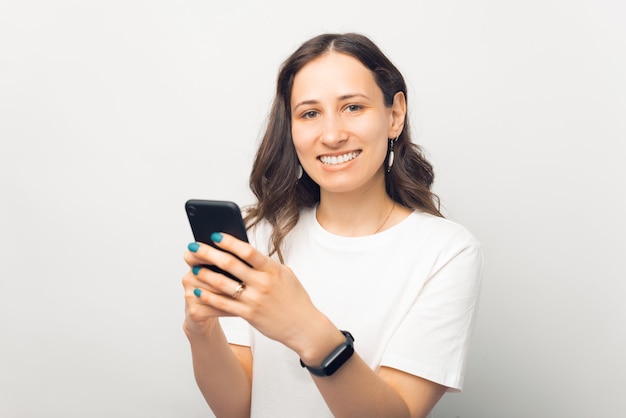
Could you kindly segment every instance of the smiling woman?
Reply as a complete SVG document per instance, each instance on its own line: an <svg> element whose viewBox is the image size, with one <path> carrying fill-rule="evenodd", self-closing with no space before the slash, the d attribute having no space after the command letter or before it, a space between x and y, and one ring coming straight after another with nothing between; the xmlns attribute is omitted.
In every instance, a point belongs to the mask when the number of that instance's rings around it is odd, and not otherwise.
<svg viewBox="0 0 626 418"><path fill-rule="evenodd" d="M481 246L465 228L440 216L437 197L430 191L433 169L410 139L405 82L398 70L367 37L356 34L325 34L307 41L282 64L268 127L257 154L249 183L258 200L247 212L250 244L225 234L213 234L215 246L228 252L193 242L184 256L191 269L183 279L187 308L184 328L191 345L196 380L206 400L217 417L282 416L315 417L425 417L447 390L461 390L467 349L475 318L482 266ZM215 265L241 279L241 284L199 265Z"/></svg>

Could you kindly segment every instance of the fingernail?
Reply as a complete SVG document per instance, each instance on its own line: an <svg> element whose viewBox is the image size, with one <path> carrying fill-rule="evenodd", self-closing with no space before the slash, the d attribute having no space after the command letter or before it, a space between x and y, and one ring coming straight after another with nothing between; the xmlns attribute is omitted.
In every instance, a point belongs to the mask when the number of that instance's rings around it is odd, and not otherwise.
<svg viewBox="0 0 626 418"><path fill-rule="evenodd" d="M200 270L201 267L199 266L194 266L192 269L193 274L196 275L197 275Z"/></svg>
<svg viewBox="0 0 626 418"><path fill-rule="evenodd" d="M219 243L221 242L223 238L222 234L218 232L215 232L211 234L211 240L217 243Z"/></svg>
<svg viewBox="0 0 626 418"><path fill-rule="evenodd" d="M200 289L196 288L195 288L193 292L196 297L200 297L202 292L201 291Z"/></svg>
<svg viewBox="0 0 626 418"><path fill-rule="evenodd" d="M188 250L195 253L196 252L197 252L200 247L201 246L197 243L193 242L193 243L188 244Z"/></svg>

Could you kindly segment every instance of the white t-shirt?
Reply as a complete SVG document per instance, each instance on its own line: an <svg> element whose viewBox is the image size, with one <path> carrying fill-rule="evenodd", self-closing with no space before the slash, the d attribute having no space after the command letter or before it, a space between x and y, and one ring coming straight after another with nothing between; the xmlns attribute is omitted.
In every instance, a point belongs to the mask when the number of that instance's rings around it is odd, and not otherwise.
<svg viewBox="0 0 626 418"><path fill-rule="evenodd" d="M316 220L315 209L302 210L299 222L286 238L283 253L286 265L294 271L315 304L339 329L350 331L355 339L355 350L373 370L387 366L445 385L452 391L461 391L468 346L475 318L481 278L482 258L480 244L465 228L451 221L415 211L400 223L375 235L360 237L337 236L323 229ZM251 346L253 355L252 418L299 417L333 417L306 369L301 368L298 356L282 344L267 338L239 318L224 318L222 324L230 343ZM250 235L251 243L262 252L268 248L269 228L264 224Z"/></svg>

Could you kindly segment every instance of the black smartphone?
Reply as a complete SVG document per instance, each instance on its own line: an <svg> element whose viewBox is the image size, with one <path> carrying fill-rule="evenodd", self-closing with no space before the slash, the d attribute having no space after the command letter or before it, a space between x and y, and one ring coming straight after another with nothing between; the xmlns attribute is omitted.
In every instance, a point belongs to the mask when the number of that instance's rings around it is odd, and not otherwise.
<svg viewBox="0 0 626 418"><path fill-rule="evenodd" d="M195 241L207 244L219 249L211 239L211 234L215 232L223 232L231 235L243 241L248 242L246 230L242 217L240 208L236 203L229 201L190 199L185 204L185 208ZM241 282L237 277L213 265L203 265L201 266L225 275L230 278L236 281Z"/></svg>

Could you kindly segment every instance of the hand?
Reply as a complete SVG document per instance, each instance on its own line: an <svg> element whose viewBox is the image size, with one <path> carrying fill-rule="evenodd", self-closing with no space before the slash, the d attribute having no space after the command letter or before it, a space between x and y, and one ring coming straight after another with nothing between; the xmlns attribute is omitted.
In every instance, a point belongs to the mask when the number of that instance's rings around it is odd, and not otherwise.
<svg viewBox="0 0 626 418"><path fill-rule="evenodd" d="M192 269L183 277L182 282L185 292L185 319L183 324L183 328L187 336L196 335L209 335L214 327L218 326L217 318L226 314L215 309L205 304L201 303L200 299L195 295L210 291L206 285L198 280Z"/></svg>
<svg viewBox="0 0 626 418"><path fill-rule="evenodd" d="M195 287L201 291L200 296L194 296L196 301L188 301L188 306L202 305L202 309L197 309L198 315L193 318L194 323L203 321L205 317L230 316L239 316L246 320L261 333L284 344L300 354L310 346L314 346L320 333L328 332L323 326L331 326L336 330L325 316L315 308L304 288L290 269L273 259L262 254L249 244L226 234L213 234L215 245L237 256L237 257L204 244L190 244L190 250L185 255L186 263L193 268L202 264L215 265L241 279L245 287L239 294L235 294L239 283L223 275L204 268L196 269L189 274L196 277L185 276L186 294L192 294Z"/></svg>

